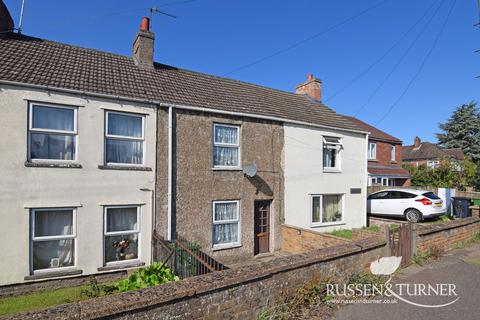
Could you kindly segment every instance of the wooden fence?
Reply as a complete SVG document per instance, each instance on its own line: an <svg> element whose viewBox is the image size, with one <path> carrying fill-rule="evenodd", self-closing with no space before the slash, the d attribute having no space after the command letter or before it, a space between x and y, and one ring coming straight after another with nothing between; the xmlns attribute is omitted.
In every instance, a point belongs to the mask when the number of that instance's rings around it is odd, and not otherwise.
<svg viewBox="0 0 480 320"><path fill-rule="evenodd" d="M404 189L407 187L391 186L368 186L367 189L367 194L370 194L379 191L387 189ZM437 187L427 186L412 186L407 188L411 189L420 190L425 190L433 192L436 194L438 193L438 189Z"/></svg>

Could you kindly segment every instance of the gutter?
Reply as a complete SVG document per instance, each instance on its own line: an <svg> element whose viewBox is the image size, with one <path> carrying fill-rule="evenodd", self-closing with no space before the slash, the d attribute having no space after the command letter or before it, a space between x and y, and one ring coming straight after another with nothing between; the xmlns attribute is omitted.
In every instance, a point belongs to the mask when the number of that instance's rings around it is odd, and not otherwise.
<svg viewBox="0 0 480 320"><path fill-rule="evenodd" d="M89 92L85 91L53 87L44 85L30 84L5 80L0 80L0 84L37 89L41 89L49 91L54 91L72 94L83 95L94 97L140 103L154 105L158 105L162 107L170 107L178 109L188 110L220 114L244 117L281 122L285 123L301 125L311 127L355 133L366 135L370 134L370 132L360 130L340 128L339 127L313 124L308 122L292 120L283 118L246 113L240 112L226 111L215 109L193 106L189 106L171 103L167 103L156 100L134 98L122 96Z"/></svg>

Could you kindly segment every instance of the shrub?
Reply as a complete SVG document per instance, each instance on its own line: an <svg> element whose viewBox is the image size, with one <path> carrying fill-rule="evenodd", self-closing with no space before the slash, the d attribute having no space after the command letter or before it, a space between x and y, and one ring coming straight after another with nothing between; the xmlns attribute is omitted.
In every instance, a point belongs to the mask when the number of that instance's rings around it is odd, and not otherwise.
<svg viewBox="0 0 480 320"><path fill-rule="evenodd" d="M352 239L353 235L352 230L336 230L329 232L329 234L339 237L348 239Z"/></svg>
<svg viewBox="0 0 480 320"><path fill-rule="evenodd" d="M127 279L121 280L116 284L117 288L121 292L132 290L145 288L166 283L179 280L179 277L174 274L172 270L156 262L145 268L142 268L133 272Z"/></svg>

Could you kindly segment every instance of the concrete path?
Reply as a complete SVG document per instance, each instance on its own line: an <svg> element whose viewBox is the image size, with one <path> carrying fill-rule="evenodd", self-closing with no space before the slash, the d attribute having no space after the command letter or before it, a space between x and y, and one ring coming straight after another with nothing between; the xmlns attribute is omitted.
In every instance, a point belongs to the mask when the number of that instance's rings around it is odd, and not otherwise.
<svg viewBox="0 0 480 320"><path fill-rule="evenodd" d="M401 301L391 304L359 304L342 306L333 314L333 319L346 320L372 320L376 319L395 320L413 319L430 320L446 319L451 320L480 320L480 244L476 244L460 250L456 250L437 260L422 266L411 266L403 270L399 275L394 278L394 283L422 283L426 284L447 283L452 283L456 285L456 291L459 297L458 301L451 305L439 308L427 308L414 306ZM428 297L420 299L408 298L420 303L440 304L452 301L450 297Z"/></svg>

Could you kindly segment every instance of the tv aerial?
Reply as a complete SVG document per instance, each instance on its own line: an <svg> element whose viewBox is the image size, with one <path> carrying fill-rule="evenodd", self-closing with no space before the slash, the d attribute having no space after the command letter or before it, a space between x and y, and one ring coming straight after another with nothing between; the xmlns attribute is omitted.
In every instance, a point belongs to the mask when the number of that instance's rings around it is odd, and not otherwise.
<svg viewBox="0 0 480 320"><path fill-rule="evenodd" d="M156 7L152 7L149 9L150 13L150 29L152 28L153 18L153 17L155 13L162 14L171 18L177 19L176 18L178 17L176 16L161 10Z"/></svg>

